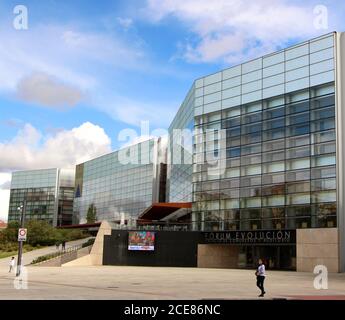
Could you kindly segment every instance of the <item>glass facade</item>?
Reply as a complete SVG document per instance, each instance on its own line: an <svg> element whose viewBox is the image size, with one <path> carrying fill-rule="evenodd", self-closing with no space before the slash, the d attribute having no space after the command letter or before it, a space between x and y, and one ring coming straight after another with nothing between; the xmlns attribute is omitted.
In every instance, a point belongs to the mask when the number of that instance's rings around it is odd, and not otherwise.
<svg viewBox="0 0 345 320"><path fill-rule="evenodd" d="M334 33L243 64L197 80L195 84L194 122L195 127L193 167L193 199L192 220L193 228L197 230L233 230L286 229L328 227L337 227L336 194L336 158ZM208 153L219 158L224 164L224 170L218 174L209 174L210 165L199 160L207 158ZM211 140L207 134L211 130L216 134Z"/></svg>
<svg viewBox="0 0 345 320"><path fill-rule="evenodd" d="M75 223L87 223L87 214L90 207L95 208L96 216L97 221L105 220L116 221L136 219L140 214L154 202L159 202L161 191L165 193L165 189L160 185L166 183L161 179L165 166L161 164L167 160L164 159L165 151L161 139L151 139L114 152L86 162L78 165L76 169L76 178L74 206L74 213Z"/></svg>
<svg viewBox="0 0 345 320"><path fill-rule="evenodd" d="M193 160L193 138L194 118L193 114L194 106L194 85L190 90L171 124L169 128L168 168L167 175L167 195L166 197L168 202L192 202L192 178L193 170L192 166Z"/></svg>
<svg viewBox="0 0 345 320"><path fill-rule="evenodd" d="M12 175L8 221L20 221L20 212L18 209L26 199L26 205L25 220L44 220L53 225L64 225L71 224L73 211L72 207L74 192L74 170L62 169L57 169L48 169L24 171L13 172Z"/></svg>

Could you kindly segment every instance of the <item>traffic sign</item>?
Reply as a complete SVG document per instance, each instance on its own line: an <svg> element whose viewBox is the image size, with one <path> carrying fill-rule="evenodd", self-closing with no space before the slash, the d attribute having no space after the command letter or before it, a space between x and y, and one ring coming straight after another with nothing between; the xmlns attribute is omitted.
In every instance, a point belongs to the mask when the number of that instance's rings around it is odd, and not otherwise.
<svg viewBox="0 0 345 320"><path fill-rule="evenodd" d="M18 233L18 241L26 241L27 239L27 229L25 228L19 228Z"/></svg>

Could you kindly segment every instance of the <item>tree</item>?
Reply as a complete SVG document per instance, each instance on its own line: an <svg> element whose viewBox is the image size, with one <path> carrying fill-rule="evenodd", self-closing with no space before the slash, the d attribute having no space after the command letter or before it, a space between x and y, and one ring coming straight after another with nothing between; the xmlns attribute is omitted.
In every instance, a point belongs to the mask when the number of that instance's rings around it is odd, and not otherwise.
<svg viewBox="0 0 345 320"><path fill-rule="evenodd" d="M39 244L40 245L51 245L55 244L56 240L58 239L58 235L59 231L50 225L48 222L40 220L29 220L25 225L25 226L28 230L28 236L27 243L32 245L35 246Z"/></svg>
<svg viewBox="0 0 345 320"><path fill-rule="evenodd" d="M96 208L94 204L91 204L88 209L86 219L88 224L89 223L95 223L97 219L96 212Z"/></svg>
<svg viewBox="0 0 345 320"><path fill-rule="evenodd" d="M17 221L13 221L9 222L7 227L6 229L2 231L2 236L5 242L16 242L17 240L18 234L19 222Z"/></svg>

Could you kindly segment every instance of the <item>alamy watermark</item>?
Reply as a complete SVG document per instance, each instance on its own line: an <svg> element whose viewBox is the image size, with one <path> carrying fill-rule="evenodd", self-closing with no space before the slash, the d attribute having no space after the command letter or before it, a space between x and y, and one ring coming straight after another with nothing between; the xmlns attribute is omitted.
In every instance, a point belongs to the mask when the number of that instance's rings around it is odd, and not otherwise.
<svg viewBox="0 0 345 320"><path fill-rule="evenodd" d="M28 30L28 8L24 5L16 5L13 10L13 14L15 15L13 22L13 25L14 29L19 30Z"/></svg>
<svg viewBox="0 0 345 320"><path fill-rule="evenodd" d="M21 266L20 273L20 275L15 277L13 281L13 285L15 289L20 290L27 290L28 288L28 270L25 266ZM18 269L18 266L17 267Z"/></svg>
<svg viewBox="0 0 345 320"><path fill-rule="evenodd" d="M313 272L316 276L314 279L313 284L315 289L318 290L324 289L324 290L328 289L328 270L326 266L324 265L316 265Z"/></svg>
<svg viewBox="0 0 345 320"><path fill-rule="evenodd" d="M328 8L324 5L318 5L316 6L315 6L313 11L314 17L314 22L313 20L314 28L317 30L326 30L329 28L329 24L328 23L329 19Z"/></svg>

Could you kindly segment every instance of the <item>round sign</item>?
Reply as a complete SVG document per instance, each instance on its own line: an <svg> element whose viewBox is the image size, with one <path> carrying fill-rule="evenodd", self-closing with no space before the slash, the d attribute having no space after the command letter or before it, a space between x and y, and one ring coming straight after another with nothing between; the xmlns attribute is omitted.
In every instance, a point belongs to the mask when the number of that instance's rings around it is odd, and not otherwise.
<svg viewBox="0 0 345 320"><path fill-rule="evenodd" d="M21 236L25 236L26 234L26 230L24 229L20 229L19 233L20 235Z"/></svg>

